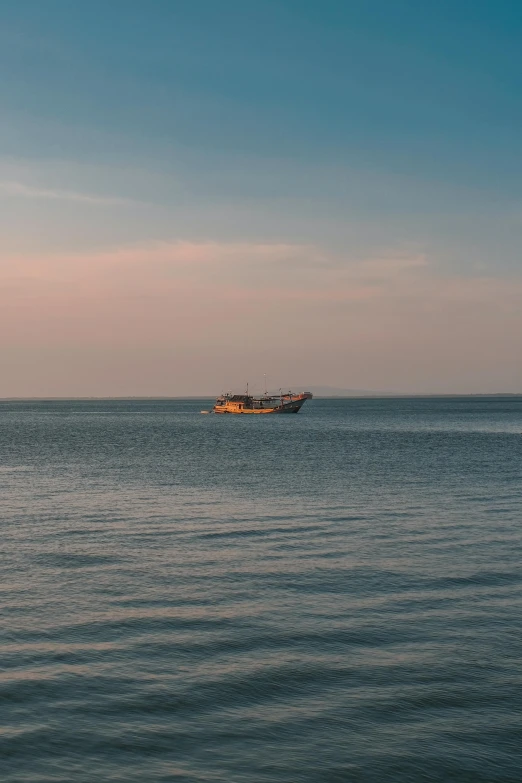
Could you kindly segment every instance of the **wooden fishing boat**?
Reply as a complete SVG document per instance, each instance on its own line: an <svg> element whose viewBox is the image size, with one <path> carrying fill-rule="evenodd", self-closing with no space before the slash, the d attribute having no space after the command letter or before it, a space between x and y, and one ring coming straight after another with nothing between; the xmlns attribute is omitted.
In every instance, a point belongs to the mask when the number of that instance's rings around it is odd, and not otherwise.
<svg viewBox="0 0 522 783"><path fill-rule="evenodd" d="M220 414L265 414L298 413L305 401L312 398L312 393L306 392L296 394L289 392L278 395L271 395L267 394L257 397L247 394L226 394L218 397L212 411Z"/></svg>

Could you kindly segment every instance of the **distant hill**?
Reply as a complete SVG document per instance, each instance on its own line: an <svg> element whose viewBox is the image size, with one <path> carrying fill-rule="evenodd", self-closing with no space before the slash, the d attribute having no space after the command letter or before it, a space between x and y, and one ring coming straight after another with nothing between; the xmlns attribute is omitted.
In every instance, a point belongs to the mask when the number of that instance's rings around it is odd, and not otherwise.
<svg viewBox="0 0 522 783"><path fill-rule="evenodd" d="M373 390L357 389L346 389L328 386L317 386L295 385L291 387L293 391L310 391L314 396L323 397L348 397L371 396L393 396L394 392L386 392Z"/></svg>
<svg viewBox="0 0 522 783"><path fill-rule="evenodd" d="M501 397L522 396L520 392L493 392L471 393L458 392L454 393L446 392L403 392L375 390L351 389L345 389L327 386L320 386L292 385L292 391L310 391L314 396L321 397L412 397Z"/></svg>

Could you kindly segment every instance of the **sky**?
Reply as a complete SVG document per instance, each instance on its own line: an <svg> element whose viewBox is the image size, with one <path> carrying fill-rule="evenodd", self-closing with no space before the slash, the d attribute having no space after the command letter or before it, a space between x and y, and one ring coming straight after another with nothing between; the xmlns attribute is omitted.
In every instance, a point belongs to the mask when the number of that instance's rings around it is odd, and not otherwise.
<svg viewBox="0 0 522 783"><path fill-rule="evenodd" d="M393 0L77 0L0 0L0 396L171 396L219 394L222 390L262 389L265 373L271 388L319 385L402 393L475 393L522 392L522 16L519 3L506 0Z"/></svg>

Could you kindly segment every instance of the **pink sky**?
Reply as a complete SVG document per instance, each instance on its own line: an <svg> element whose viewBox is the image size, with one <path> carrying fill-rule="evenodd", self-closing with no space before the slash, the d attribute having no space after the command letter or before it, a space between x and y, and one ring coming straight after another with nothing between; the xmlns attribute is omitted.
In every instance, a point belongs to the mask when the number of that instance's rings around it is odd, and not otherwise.
<svg viewBox="0 0 522 783"><path fill-rule="evenodd" d="M65 396L190 395L219 393L223 388L241 388L247 380L261 388L265 372L274 388L296 383L405 392L469 392L522 391L522 371L519 359L522 330L522 280L441 274L433 260L417 250L389 250L370 257L352 258L312 245L274 243L172 241L124 245L81 253L50 252L38 254L4 252L0 258L0 327L3 368L0 396Z"/></svg>

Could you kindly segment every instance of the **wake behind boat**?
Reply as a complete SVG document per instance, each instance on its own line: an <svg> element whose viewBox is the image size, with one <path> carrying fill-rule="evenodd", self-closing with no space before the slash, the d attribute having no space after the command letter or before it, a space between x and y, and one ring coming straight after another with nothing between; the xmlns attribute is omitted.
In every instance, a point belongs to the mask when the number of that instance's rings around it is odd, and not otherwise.
<svg viewBox="0 0 522 783"><path fill-rule="evenodd" d="M278 396L265 394L259 397L252 396L248 394L239 394L235 395L227 394L221 396L217 399L213 409L213 413L226 414L258 414L281 413L298 413L305 401L313 397L312 393L306 392L295 394L289 391Z"/></svg>

